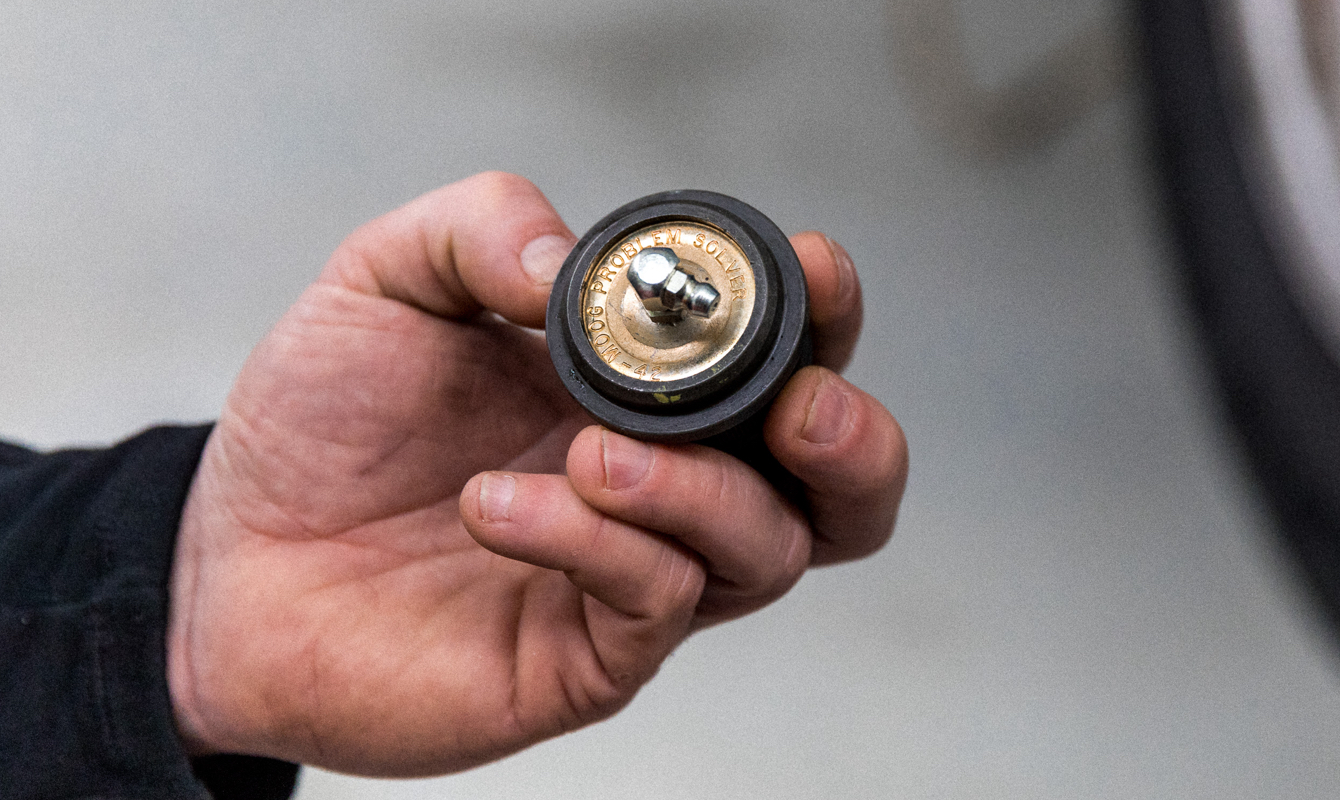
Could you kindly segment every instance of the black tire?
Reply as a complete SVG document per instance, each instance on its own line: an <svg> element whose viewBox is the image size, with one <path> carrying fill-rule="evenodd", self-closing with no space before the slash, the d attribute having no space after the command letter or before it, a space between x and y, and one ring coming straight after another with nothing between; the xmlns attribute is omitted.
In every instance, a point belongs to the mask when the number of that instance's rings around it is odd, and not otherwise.
<svg viewBox="0 0 1340 800"><path fill-rule="evenodd" d="M1244 155L1250 152L1249 131L1231 60L1224 60L1223 42L1216 42L1211 6L1204 0L1140 0L1136 11L1143 37L1148 97L1172 229L1180 248L1185 287L1225 402L1225 408L1277 522L1282 539L1295 557L1333 636L1340 636L1340 366L1321 335L1310 325L1281 271L1282 249L1273 243L1265 204L1254 200Z"/></svg>

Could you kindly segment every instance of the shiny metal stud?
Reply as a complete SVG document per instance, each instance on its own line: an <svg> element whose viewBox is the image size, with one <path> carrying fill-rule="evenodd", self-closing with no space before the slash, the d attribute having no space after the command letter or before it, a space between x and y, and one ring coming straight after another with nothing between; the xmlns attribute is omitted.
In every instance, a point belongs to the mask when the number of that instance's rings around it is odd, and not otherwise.
<svg viewBox="0 0 1340 800"><path fill-rule="evenodd" d="M685 312L696 317L709 318L719 303L720 294L710 283L697 280L679 267L680 259L672 249L665 247L652 247L641 250L632 260L628 273L628 280L652 319L659 323L672 323L682 319Z"/></svg>

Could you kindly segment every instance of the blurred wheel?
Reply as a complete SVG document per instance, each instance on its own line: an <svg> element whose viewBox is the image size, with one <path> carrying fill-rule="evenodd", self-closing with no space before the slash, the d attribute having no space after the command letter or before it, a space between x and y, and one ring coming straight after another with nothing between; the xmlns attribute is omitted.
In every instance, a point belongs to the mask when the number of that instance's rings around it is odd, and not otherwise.
<svg viewBox="0 0 1340 800"><path fill-rule="evenodd" d="M1187 287L1231 417L1276 515L1283 538L1298 559L1334 631L1340 631L1340 141L1339 0L1143 0L1138 5L1148 68L1149 92L1172 222L1182 251Z"/></svg>

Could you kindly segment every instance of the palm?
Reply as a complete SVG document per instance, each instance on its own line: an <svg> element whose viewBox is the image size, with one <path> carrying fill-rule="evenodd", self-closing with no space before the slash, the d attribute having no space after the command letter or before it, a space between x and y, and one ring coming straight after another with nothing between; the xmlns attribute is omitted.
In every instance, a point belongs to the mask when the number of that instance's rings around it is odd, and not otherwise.
<svg viewBox="0 0 1340 800"><path fill-rule="evenodd" d="M360 727L403 771L414 749L437 753L448 736L466 761L484 760L614 710L607 704L575 708L564 691L544 692L547 681L561 681L578 664L524 661L517 652L521 635L573 641L556 648L546 641L527 651L591 657L571 646L587 639L581 597L563 575L501 558L481 548L463 529L457 499L464 482L479 471L509 466L534 472L562 472L568 442L583 418L552 376L542 340L532 332L490 319L471 324L440 320L399 303L318 285L295 307L249 362L220 421L214 444L234 477L227 495L214 498L236 521L235 546L248 556L223 590L237 603L248 603L256 574L265 574L269 596L256 607L284 610L266 615L260 623L278 628L290 646L242 660L262 668L275 698L286 698L287 722L308 728L314 749L339 766L325 739L346 741L349 728ZM408 660L384 656L414 640ZM349 691L372 678L374 695ZM407 725L403 709L427 711ZM253 629L245 640L271 642Z"/></svg>

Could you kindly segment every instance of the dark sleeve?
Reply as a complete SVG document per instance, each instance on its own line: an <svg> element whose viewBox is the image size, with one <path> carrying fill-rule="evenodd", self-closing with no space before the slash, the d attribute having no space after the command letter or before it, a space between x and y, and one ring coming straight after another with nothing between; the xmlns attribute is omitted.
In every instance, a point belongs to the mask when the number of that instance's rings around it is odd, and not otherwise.
<svg viewBox="0 0 1340 800"><path fill-rule="evenodd" d="M7 798L109 798L147 800L174 798L288 798L296 782L296 764L232 755L189 761L176 734L166 681L167 582L181 509L210 427L155 428L108 450L76 450L44 454L0 443L0 794Z"/></svg>

